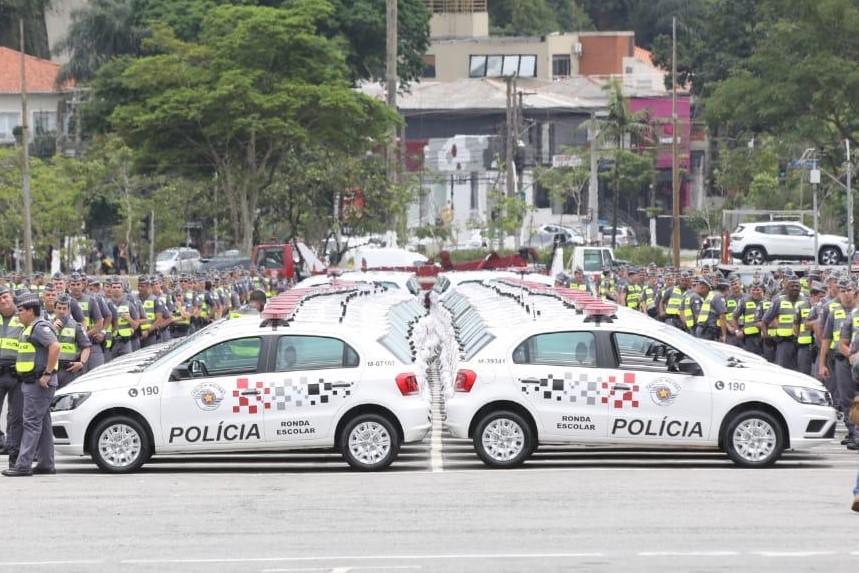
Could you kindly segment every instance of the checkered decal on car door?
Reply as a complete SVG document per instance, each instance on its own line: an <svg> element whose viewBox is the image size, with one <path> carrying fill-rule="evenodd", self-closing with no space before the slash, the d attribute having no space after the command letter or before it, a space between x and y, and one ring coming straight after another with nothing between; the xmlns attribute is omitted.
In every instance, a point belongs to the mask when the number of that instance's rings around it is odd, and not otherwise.
<svg viewBox="0 0 859 573"><path fill-rule="evenodd" d="M299 377L297 378L287 378L282 381L273 382L271 386L270 399L276 410L281 411L286 410L288 406L297 407L315 406L321 404L327 404L335 400L343 400L351 395L353 383L341 381L327 381L323 378L319 378L317 382L309 382L307 377Z"/></svg>
<svg viewBox="0 0 859 573"><path fill-rule="evenodd" d="M623 392L611 390L610 386L616 383L616 377L599 374L591 374L579 372L565 371L559 378L552 374L539 378L539 384L521 383L521 391L527 395L549 401L576 403L589 405L606 404L610 403L612 408L621 409L625 407L638 408L638 385L632 385L632 390ZM624 373L624 383L634 384L635 378L634 373Z"/></svg>

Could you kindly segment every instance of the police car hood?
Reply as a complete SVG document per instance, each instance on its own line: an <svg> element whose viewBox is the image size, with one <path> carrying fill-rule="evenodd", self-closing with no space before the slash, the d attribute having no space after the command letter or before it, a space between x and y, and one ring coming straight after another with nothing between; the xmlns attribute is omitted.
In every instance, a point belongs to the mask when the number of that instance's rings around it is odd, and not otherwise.
<svg viewBox="0 0 859 573"><path fill-rule="evenodd" d="M71 392L106 390L135 386L139 383L142 373L135 371L134 364L115 364L110 363L94 370L77 379L63 389L59 394Z"/></svg>
<svg viewBox="0 0 859 573"><path fill-rule="evenodd" d="M744 362L740 366L724 367L724 375L730 382L740 382L759 383L775 386L797 386L817 389L822 391L826 389L821 382L810 376L784 368L768 362Z"/></svg>

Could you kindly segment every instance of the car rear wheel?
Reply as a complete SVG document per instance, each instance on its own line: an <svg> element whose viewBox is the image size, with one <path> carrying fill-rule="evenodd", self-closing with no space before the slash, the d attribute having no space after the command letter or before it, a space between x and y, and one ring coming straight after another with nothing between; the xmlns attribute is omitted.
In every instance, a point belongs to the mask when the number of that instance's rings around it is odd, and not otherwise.
<svg viewBox="0 0 859 573"><path fill-rule="evenodd" d="M346 462L354 469L362 471L377 471L387 468L397 456L399 448L399 439L396 430L391 422L386 418L377 414L364 414L356 417L346 424L341 434L341 452Z"/></svg>
<svg viewBox="0 0 859 573"><path fill-rule="evenodd" d="M765 263L767 258L766 251L761 247L749 247L744 251L742 259L746 265L761 265Z"/></svg>
<svg viewBox="0 0 859 573"><path fill-rule="evenodd" d="M758 468L772 465L780 456L784 448L785 442L783 428L773 416L765 412L757 410L749 410L737 413L726 427L723 443L727 455L737 464L743 467Z"/></svg>
<svg viewBox="0 0 859 573"><path fill-rule="evenodd" d="M842 257L840 252L837 248L833 247L826 247L821 249L819 255L819 263L825 265L837 265L841 263Z"/></svg>
<svg viewBox="0 0 859 573"><path fill-rule="evenodd" d="M131 473L137 471L151 456L151 447L147 433L139 422L131 417L123 416L109 418L99 423L91 437L90 450L93 461L105 472L114 473Z"/></svg>
<svg viewBox="0 0 859 573"><path fill-rule="evenodd" d="M479 458L487 465L494 468L509 468L521 465L531 454L536 448L534 444L535 440L531 427L521 415L510 411L497 411L486 414L477 424L473 439L474 447Z"/></svg>

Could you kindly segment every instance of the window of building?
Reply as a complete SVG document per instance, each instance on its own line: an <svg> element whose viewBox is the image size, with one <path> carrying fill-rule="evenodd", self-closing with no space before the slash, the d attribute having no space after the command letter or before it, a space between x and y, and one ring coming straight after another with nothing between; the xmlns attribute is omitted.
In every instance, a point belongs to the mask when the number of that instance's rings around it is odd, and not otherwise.
<svg viewBox="0 0 859 573"><path fill-rule="evenodd" d="M552 56L552 77L554 78L571 76L571 57L567 54L556 54Z"/></svg>
<svg viewBox="0 0 859 573"><path fill-rule="evenodd" d="M37 111L33 113L33 117L34 133L37 135L41 135L55 133L57 128L56 113L48 111Z"/></svg>
<svg viewBox="0 0 859 573"><path fill-rule="evenodd" d="M537 71L537 59L535 55L478 55L470 56L469 71L470 77L511 77L515 76L526 77L536 77Z"/></svg>
<svg viewBox="0 0 859 573"><path fill-rule="evenodd" d="M436 78L436 55L423 55L424 66L422 76L422 77L427 78Z"/></svg>
<svg viewBox="0 0 859 573"><path fill-rule="evenodd" d="M14 141L13 129L17 126L21 126L20 113L16 112L2 112L0 115L0 141Z"/></svg>

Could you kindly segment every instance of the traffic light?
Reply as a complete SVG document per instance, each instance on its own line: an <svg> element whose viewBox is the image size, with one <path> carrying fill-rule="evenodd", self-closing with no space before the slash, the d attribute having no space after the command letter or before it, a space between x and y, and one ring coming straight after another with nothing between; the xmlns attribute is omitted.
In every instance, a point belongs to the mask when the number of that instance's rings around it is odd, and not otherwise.
<svg viewBox="0 0 859 573"><path fill-rule="evenodd" d="M151 226L152 222L151 213L146 213L148 214L141 219L141 237L144 242L149 242L151 235Z"/></svg>
<svg viewBox="0 0 859 573"><path fill-rule="evenodd" d="M787 179L789 163L788 159L780 158L778 161L778 181L784 181Z"/></svg>

